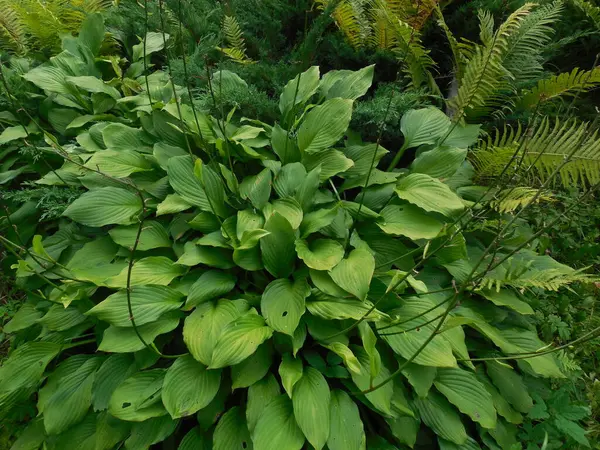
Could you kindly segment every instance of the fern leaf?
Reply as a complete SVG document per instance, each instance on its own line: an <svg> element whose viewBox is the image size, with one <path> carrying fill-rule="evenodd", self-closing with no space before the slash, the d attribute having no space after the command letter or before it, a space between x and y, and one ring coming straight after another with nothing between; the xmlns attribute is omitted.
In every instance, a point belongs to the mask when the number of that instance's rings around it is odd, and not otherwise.
<svg viewBox="0 0 600 450"><path fill-rule="evenodd" d="M573 3L585 13L592 21L595 24L596 28L600 29L600 6L596 6L592 4L587 0L573 0Z"/></svg>
<svg viewBox="0 0 600 450"><path fill-rule="evenodd" d="M497 199L491 201L491 206L501 213L508 213L513 212L529 204L533 199L537 203L544 201L552 201L552 195L547 192L540 193L539 189L527 187L516 187L514 188L501 190L497 195Z"/></svg>
<svg viewBox="0 0 600 450"><path fill-rule="evenodd" d="M254 61L247 57L246 51L246 47L242 32L236 18L232 16L225 15L223 22L223 32L226 40L229 45L227 48L216 47L227 56L236 62L243 64L253 63Z"/></svg>
<svg viewBox="0 0 600 450"><path fill-rule="evenodd" d="M463 75L463 71L466 60L462 53L458 42L444 20L443 14L440 7L436 6L435 12L436 12L438 26L443 30L448 41L451 50L453 55L453 63L455 75L456 79L461 79Z"/></svg>
<svg viewBox="0 0 600 450"><path fill-rule="evenodd" d="M22 55L28 52L28 39L25 25L17 11L12 7L10 2L5 0L0 0L0 49L15 54Z"/></svg>
<svg viewBox="0 0 600 450"><path fill-rule="evenodd" d="M537 86L530 90L524 91L517 105L520 109L531 109L541 102L550 101L558 97L573 94L594 88L600 85L600 68L597 67L590 71L583 71L576 67L571 73L567 72L556 75L538 82Z"/></svg>
<svg viewBox="0 0 600 450"><path fill-rule="evenodd" d="M527 135L510 131L508 137L500 135L507 132L498 132L495 138L480 142L479 147L475 149L471 156L473 164L479 177L496 177L510 161L513 154L518 148L520 153L513 161L519 176L529 184L547 181L555 170L571 155L570 159L559 171L560 184L566 187L578 184L585 186L600 183L600 138L597 131L590 132L588 124L575 121L569 121L562 123L556 118L552 124L550 119L544 118L538 126ZM517 169L517 161L523 161Z"/></svg>

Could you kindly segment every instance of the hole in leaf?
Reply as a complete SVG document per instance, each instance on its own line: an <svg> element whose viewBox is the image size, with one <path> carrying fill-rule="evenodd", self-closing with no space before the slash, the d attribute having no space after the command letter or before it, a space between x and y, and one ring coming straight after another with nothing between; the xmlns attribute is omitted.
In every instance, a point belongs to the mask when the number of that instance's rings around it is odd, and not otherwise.
<svg viewBox="0 0 600 450"><path fill-rule="evenodd" d="M242 448L246 449L247 448L247 444L244 440L242 443Z"/></svg>
<svg viewBox="0 0 600 450"><path fill-rule="evenodd" d="M126 408L132 405L131 404L130 402L125 402L122 404L122 408Z"/></svg>
<svg viewBox="0 0 600 450"><path fill-rule="evenodd" d="M282 314L282 317L286 317L288 315L288 311L284 311Z"/></svg>

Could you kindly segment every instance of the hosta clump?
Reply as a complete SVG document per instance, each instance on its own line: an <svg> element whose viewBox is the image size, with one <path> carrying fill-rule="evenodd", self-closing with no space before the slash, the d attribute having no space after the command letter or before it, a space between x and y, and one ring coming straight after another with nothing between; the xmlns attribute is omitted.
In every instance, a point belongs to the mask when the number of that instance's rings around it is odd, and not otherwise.
<svg viewBox="0 0 600 450"><path fill-rule="evenodd" d="M495 234L482 227L458 227L470 216L471 203L456 192L472 193L467 148L477 139L477 127L456 127L437 109L410 110L402 119L403 149L420 149L410 169L389 172L373 167L389 152L375 143L362 142L358 133L348 129L354 102L370 88L374 67L321 74L314 66L286 84L280 98L281 121L273 124L211 117L175 100L185 92L160 71L142 77L143 46L132 52L139 59L112 80L103 81L94 65L83 64L83 56L94 52L82 37L51 61L30 71L25 78L47 93L46 115L64 120L52 124L61 137L45 134L48 149L65 157L64 165L42 177L38 183L86 190L65 211L54 235L34 236L28 252L16 266L20 284L31 291L27 301L4 331L16 334L14 351L0 369L0 409L5 416L35 394L37 415L14 448L80 449L145 448L170 438L182 449L337 449L388 448L399 445L454 448L510 448L516 441L516 426L533 405L519 372L541 377L563 376L551 354L515 362L474 363L468 359L536 351L544 346L526 317L534 311L517 289L530 286L554 288L571 282L579 274L549 258L523 249L498 265L492 265L526 239L513 235L501 240L494 259L483 250ZM234 72L214 73L213 85L230 86L243 82ZM162 35L148 34L147 52L162 49Z"/></svg>

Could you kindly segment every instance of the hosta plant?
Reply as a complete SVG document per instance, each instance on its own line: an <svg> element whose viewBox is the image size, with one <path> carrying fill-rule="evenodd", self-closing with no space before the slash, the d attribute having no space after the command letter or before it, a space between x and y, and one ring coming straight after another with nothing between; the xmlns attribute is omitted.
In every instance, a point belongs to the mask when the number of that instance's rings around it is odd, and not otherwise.
<svg viewBox="0 0 600 450"><path fill-rule="evenodd" d="M43 100L39 116L27 121L46 142L33 150L65 160L34 182L81 192L57 220L38 225L30 204L7 203L2 242L15 256L16 278L29 297L4 331L14 334L12 353L0 368L0 414L5 418L26 402L35 401L37 414L15 445L14 449L143 449L166 440L180 449L314 449L349 450L412 447L452 449L517 448L517 426L534 404L520 376L523 372L539 378L563 376L553 353L535 353L544 347L527 316L534 313L525 294L527 288L555 289L587 276L527 248L532 232L508 216L498 216L483 203L468 199L472 168L466 160L467 148L477 140L477 128L456 126L439 109L412 110L402 118L403 150L419 149L408 169L388 172L376 167L388 151L376 143L363 142L356 131L348 130L354 102L369 90L375 67L322 74L313 66L286 84L280 98L281 120L271 124L245 120L233 123L233 111L214 118L182 101L190 97L161 70L144 76L151 52L162 50L166 36L149 33L133 52L139 58L127 68L93 59L93 49L105 33L96 17L93 30L68 43L63 52L24 75ZM20 123L3 132L6 148L32 145ZM211 75L212 90L245 83L236 74L223 71ZM508 227L504 234L494 225L482 226L483 212ZM501 359L506 354L530 355L513 361Z"/></svg>

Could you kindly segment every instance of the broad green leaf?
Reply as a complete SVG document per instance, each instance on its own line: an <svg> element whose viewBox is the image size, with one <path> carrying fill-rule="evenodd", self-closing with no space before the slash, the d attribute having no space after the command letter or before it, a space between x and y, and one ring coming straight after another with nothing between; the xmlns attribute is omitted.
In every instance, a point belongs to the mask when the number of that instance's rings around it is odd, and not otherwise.
<svg viewBox="0 0 600 450"><path fill-rule="evenodd" d="M109 402L108 412L116 418L127 421L141 422L153 417L159 417L168 414L161 401L161 394L165 373L165 369L154 369L137 373L120 384L114 392Z"/></svg>
<svg viewBox="0 0 600 450"><path fill-rule="evenodd" d="M333 145L342 138L350 122L352 111L352 107L353 101L338 98L325 101L322 105L317 106L307 113L305 118L298 132L298 145L301 151L308 154L315 153L325 150Z"/></svg>
<svg viewBox="0 0 600 450"><path fill-rule="evenodd" d="M137 218L142 211L142 205L138 196L134 193L125 189L113 187L105 187L91 191L85 193L68 206L63 215L68 217L76 222L93 227L100 227L106 225L113 224L128 225L136 222Z"/></svg>
<svg viewBox="0 0 600 450"><path fill-rule="evenodd" d="M467 152L466 148L438 147L422 153L412 162L411 169L411 173L421 173L426 174L434 178L438 178L444 181L456 173L466 158Z"/></svg>
<svg viewBox="0 0 600 450"><path fill-rule="evenodd" d="M252 439L256 450L299 450L304 446L305 439L301 429L298 426L294 417L294 412L292 404L288 397L284 395L280 395L272 400L267 404L258 418L256 425L252 434Z"/></svg>
<svg viewBox="0 0 600 450"><path fill-rule="evenodd" d="M314 203L316 192L317 194L320 181L320 174L321 168L317 166L315 169L311 170L297 187L295 197L302 207L303 211L307 212Z"/></svg>
<svg viewBox="0 0 600 450"><path fill-rule="evenodd" d="M107 410L110 399L113 393L118 386L135 372L137 368L132 355L126 354L114 354L105 359L96 374L92 388L92 403L94 411Z"/></svg>
<svg viewBox="0 0 600 450"><path fill-rule="evenodd" d="M200 231L203 233L208 233L213 232L219 230L220 226L218 219L212 214L208 212L201 212L188 222L188 224L192 229Z"/></svg>
<svg viewBox="0 0 600 450"><path fill-rule="evenodd" d="M330 71L323 76L319 87L321 92L329 99L338 97L346 99L355 100L367 93L372 83L375 65L374 64L355 71L346 70Z"/></svg>
<svg viewBox="0 0 600 450"><path fill-rule="evenodd" d="M426 366L410 363L404 368L402 372L416 393L420 397L426 397L433 384L437 374L437 367Z"/></svg>
<svg viewBox="0 0 600 450"><path fill-rule="evenodd" d="M445 441L444 439L438 438L438 442L439 444L440 450L481 450L480 445L473 438L469 437L466 443L462 445L457 445L453 442Z"/></svg>
<svg viewBox="0 0 600 450"><path fill-rule="evenodd" d="M339 242L329 239L318 239L309 243L301 239L295 241L295 246L298 256L309 268L317 270L326 271L330 270L338 264L343 259L344 253L344 248Z"/></svg>
<svg viewBox="0 0 600 450"><path fill-rule="evenodd" d="M363 424L361 420L358 407L348 394L341 390L335 389L331 392L330 413L330 433L327 442L327 446L329 450L363 450L365 447L366 439Z"/></svg>
<svg viewBox="0 0 600 450"><path fill-rule="evenodd" d="M144 142L142 138L142 130L119 123L109 123L101 129L101 133L103 141L109 150L124 151L135 149L139 151L140 149L144 148Z"/></svg>
<svg viewBox="0 0 600 450"><path fill-rule="evenodd" d="M189 310L196 306L226 294L235 288L236 282L236 277L231 273L214 270L209 270L201 275L194 283L191 287L186 301L185 308Z"/></svg>
<svg viewBox="0 0 600 450"><path fill-rule="evenodd" d="M282 357L281 363L279 367L278 372L281 378L283 386L289 397L292 398L294 385L299 381L303 374L303 368L302 359L293 357L289 353L285 353Z"/></svg>
<svg viewBox="0 0 600 450"><path fill-rule="evenodd" d="M182 199L191 204L199 207L205 211L212 212L211 206L201 182L194 174L194 163L190 155L171 157L168 161L167 166L168 168L169 182L175 191Z"/></svg>
<svg viewBox="0 0 600 450"><path fill-rule="evenodd" d="M336 175L344 173L354 165L353 161L345 156L340 150L331 149L314 154L305 154L302 158L302 163L308 171L320 166L321 168L320 177L320 181L323 182Z"/></svg>
<svg viewBox="0 0 600 450"><path fill-rule="evenodd" d="M414 448L420 428L420 422L412 417L408 416L400 416L393 419L386 419L392 433L400 442L412 448Z"/></svg>
<svg viewBox="0 0 600 450"><path fill-rule="evenodd" d="M279 384L273 375L270 374L253 384L248 388L248 396L246 410L246 417L248 428L251 433L253 432L259 417L270 402L281 394Z"/></svg>
<svg viewBox="0 0 600 450"><path fill-rule="evenodd" d="M279 213L282 216L289 222L293 229L298 229L303 219L303 212L299 203L293 198L284 198L266 204L263 210L264 216L268 218L275 212Z"/></svg>
<svg viewBox="0 0 600 450"><path fill-rule="evenodd" d="M350 348L360 362L362 369L360 375L350 371L352 380L359 390L366 390L373 386L377 385L388 378L392 374L383 363L377 376L371 378L370 369L370 363L369 356L362 347L356 346L351 346ZM393 383L388 383L372 392L365 394L366 399L379 411L386 416L392 416L391 404L394 388Z"/></svg>
<svg viewBox="0 0 600 450"><path fill-rule="evenodd" d="M325 294L333 297L342 298L348 298L353 296L339 287L331 278L327 271L318 271L310 268L309 272L311 280L314 286L318 289Z"/></svg>
<svg viewBox="0 0 600 450"><path fill-rule="evenodd" d="M424 174L414 173L400 179L395 190L399 197L427 211L437 212L447 216L452 216L464 209L464 205L461 200L449 187L438 180Z"/></svg>
<svg viewBox="0 0 600 450"><path fill-rule="evenodd" d="M300 186L307 176L306 168L300 162L295 162L293 163L285 164L277 174L273 182L273 187L275 191L280 198L293 197Z"/></svg>
<svg viewBox="0 0 600 450"><path fill-rule="evenodd" d="M37 419L30 422L25 429L15 441L10 448L10 450L38 450L46 438L45 432L43 424L43 419Z"/></svg>
<svg viewBox="0 0 600 450"><path fill-rule="evenodd" d="M248 249L235 249L233 255L233 261L240 267L248 271L257 271L263 269L263 265L261 257L260 248L258 246Z"/></svg>
<svg viewBox="0 0 600 450"><path fill-rule="evenodd" d="M14 315L10 321L3 326L3 331L6 333L13 333L28 328L36 323L44 314L36 308L36 306L30 303L24 303Z"/></svg>
<svg viewBox="0 0 600 450"><path fill-rule="evenodd" d="M49 400L59 388L63 378L67 377L78 370L85 363L90 360L91 356L84 354L78 354L65 359L52 371L43 387L39 390L38 394L37 409L42 414Z"/></svg>
<svg viewBox="0 0 600 450"><path fill-rule="evenodd" d="M53 448L67 448L75 450L86 450L90 449L101 450L110 450L126 438L130 431L130 424L126 422L116 419L105 412L96 414L90 413L80 422L52 440Z"/></svg>
<svg viewBox="0 0 600 450"><path fill-rule="evenodd" d="M211 438L202 433L202 429L198 426L196 426L189 431L184 437L181 441L177 449L178 450L210 450L212 446Z"/></svg>
<svg viewBox="0 0 600 450"><path fill-rule="evenodd" d="M175 264L187 266L195 266L201 264L222 269L229 269L235 266L232 259L232 254L231 250L222 248L217 248L200 245L189 241L184 244L184 252Z"/></svg>
<svg viewBox="0 0 600 450"><path fill-rule="evenodd" d="M78 88L91 93L102 93L106 94L115 99L121 98L119 91L105 82L100 78L93 76L69 76L65 78L67 82L71 83Z"/></svg>
<svg viewBox="0 0 600 450"><path fill-rule="evenodd" d="M239 188L241 197L244 199L249 199L255 209L261 210L266 205L270 198L272 179L271 171L267 168L265 168L258 174L244 178L240 184Z"/></svg>
<svg viewBox="0 0 600 450"><path fill-rule="evenodd" d="M377 224L385 233L397 236L405 236L413 240L424 239L434 239L441 231L444 225L420 208L410 204L402 205L390 205L385 207L380 213L381 217Z"/></svg>
<svg viewBox="0 0 600 450"><path fill-rule="evenodd" d="M180 212L191 208L193 204L184 199L180 196L176 194L169 194L162 202L157 205L157 211L156 215L158 216Z"/></svg>
<svg viewBox="0 0 600 450"><path fill-rule="evenodd" d="M292 398L294 413L297 422L304 435L314 448L318 450L322 449L325 445L329 436L330 428L329 405L331 396L329 387L326 380L319 371L311 367L306 367L300 380L294 385Z"/></svg>
<svg viewBox="0 0 600 450"><path fill-rule="evenodd" d="M233 321L248 310L248 303L244 300L232 300L222 299L215 303L213 302L204 303L197 307L192 314L186 317L183 332L183 339L190 352L195 359L206 365L210 364L214 349L221 334L226 325Z"/></svg>
<svg viewBox="0 0 600 450"><path fill-rule="evenodd" d="M184 274L186 269L180 265L175 263L169 258L162 256L154 256L140 259L134 263L131 273L130 286L153 284L151 285L161 285L165 286L171 283L173 279ZM106 285L115 288L123 288L127 287L127 279L128 269L126 266L118 275L111 277L106 280Z"/></svg>
<svg viewBox="0 0 600 450"><path fill-rule="evenodd" d="M317 294L310 297L306 303L306 307L313 316L317 316L327 320L341 320L348 319L372 321L385 319L388 316L376 309L370 311L374 304L369 301L362 302L355 299L338 298L321 294Z"/></svg>
<svg viewBox="0 0 600 450"><path fill-rule="evenodd" d="M138 251L144 251L159 248L171 247L172 243L166 230L160 222L152 221L145 221L143 225L137 248ZM131 226L120 226L109 230L109 234L113 241L119 245L131 249L135 242L139 226L133 225Z"/></svg>
<svg viewBox="0 0 600 450"><path fill-rule="evenodd" d="M47 91L54 93L66 95L70 95L73 89L65 80L67 74L58 67L54 67L48 63L39 66L29 71L22 76L26 79L31 82L41 89Z"/></svg>
<svg viewBox="0 0 600 450"><path fill-rule="evenodd" d="M355 219L378 219L380 215L369 208L359 203L347 201L342 200L341 205L349 214L349 215Z"/></svg>
<svg viewBox="0 0 600 450"><path fill-rule="evenodd" d="M45 404L43 417L45 430L49 434L58 434L66 430L83 419L91 405L92 399L92 387L94 380L94 376L102 361L101 358L90 358L74 372L67 375L62 378L59 383L58 388Z"/></svg>
<svg viewBox="0 0 600 450"><path fill-rule="evenodd" d="M301 156L295 140L293 134L276 124L272 129L271 142L272 149L276 153L283 165L300 161Z"/></svg>
<svg viewBox="0 0 600 450"><path fill-rule="evenodd" d="M533 406L533 401L528 392L528 390L520 376L515 371L496 361L486 361L486 365L487 373L500 393L502 397L508 401L516 410L522 413L528 413Z"/></svg>
<svg viewBox="0 0 600 450"><path fill-rule="evenodd" d="M430 392L427 398L418 398L413 401L419 411L422 421L436 433L440 437L461 446L466 443L468 438L466 431L459 415L446 399L440 395L433 392Z"/></svg>
<svg viewBox="0 0 600 450"><path fill-rule="evenodd" d="M217 341L213 353L209 368L214 369L238 364L255 352L259 345L271 337L273 332L270 328L266 326L263 318L259 315L249 312L226 325Z"/></svg>
<svg viewBox="0 0 600 450"><path fill-rule="evenodd" d="M376 347L377 342L377 338L370 325L365 321L358 323L359 333L362 341L363 347L369 358L370 368L370 374L373 378L377 376L381 368L381 357Z"/></svg>
<svg viewBox="0 0 600 450"><path fill-rule="evenodd" d="M310 293L310 288L308 284L305 280L299 280L293 283L288 279L279 279L270 283L265 289L261 298L261 311L268 325L274 330L292 336L299 323L302 316L305 310L305 300Z"/></svg>
<svg viewBox="0 0 600 450"><path fill-rule="evenodd" d="M289 221L275 211L267 220L263 229L271 233L260 240L260 247L264 266L270 274L276 277L287 277L292 273L296 259L295 247L294 243L296 238L294 231Z"/></svg>
<svg viewBox="0 0 600 450"><path fill-rule="evenodd" d="M6 127L0 135L0 145L4 145L15 140L20 139L26 138L28 135L27 130L21 125L16 125L18 126Z"/></svg>
<svg viewBox="0 0 600 450"><path fill-rule="evenodd" d="M244 233L255 230L260 229L264 226L265 221L264 217L260 214L256 212L251 209L245 209L247 210L238 211L237 215L236 228L236 235L238 240L241 240Z"/></svg>
<svg viewBox="0 0 600 450"><path fill-rule="evenodd" d="M366 300L367 295L375 267L375 261L372 255L366 250L358 249L352 251L349 255L328 272L336 284L344 290L350 293L362 301Z"/></svg>
<svg viewBox="0 0 600 450"><path fill-rule="evenodd" d="M280 96L279 109L283 117L286 117L289 112L297 105L305 103L316 91L319 86L319 66L312 66L307 70L299 74L286 84Z"/></svg>
<svg viewBox="0 0 600 450"><path fill-rule="evenodd" d="M131 433L125 442L125 448L130 449L146 449L167 439L175 430L177 428L178 422L165 415L166 416L152 418L140 423L133 424L131 428Z"/></svg>
<svg viewBox="0 0 600 450"><path fill-rule="evenodd" d="M53 331L63 331L68 330L84 322L86 317L75 307L70 307L66 308L62 305L53 305L48 311L46 315L42 317L39 321L40 324Z"/></svg>
<svg viewBox="0 0 600 450"><path fill-rule="evenodd" d="M220 370L207 370L205 366L195 360L189 354L176 359L166 373L162 389L162 400L165 407L173 419L191 415L208 405L216 395L219 388L221 375Z"/></svg>
<svg viewBox="0 0 600 450"><path fill-rule="evenodd" d="M98 348L101 351L116 353L124 353L133 352L144 349L146 347L132 327L119 327L111 326L104 331L103 339ZM157 336L173 331L178 326L180 319L180 312L174 311L162 316L159 320L137 327L137 331L149 346Z"/></svg>
<svg viewBox="0 0 600 450"><path fill-rule="evenodd" d="M408 148L416 147L425 144L433 144L445 136L451 127L451 120L439 109L432 107L420 109L409 110L402 116L400 129L405 139L403 147Z"/></svg>
<svg viewBox="0 0 600 450"><path fill-rule="evenodd" d="M272 349L268 342L259 346L255 353L240 363L231 367L232 390L233 389L248 387L262 379L268 372L272 362Z"/></svg>
<svg viewBox="0 0 600 450"><path fill-rule="evenodd" d="M89 48L93 55L96 56L99 52L105 36L105 32L104 19L101 13L93 13L87 15L81 26L79 33L78 40L84 45Z"/></svg>
<svg viewBox="0 0 600 450"><path fill-rule="evenodd" d="M469 415L473 421L480 423L483 428L494 428L496 425L496 411L493 404L492 398L485 388L477 379L474 373L458 368L438 368L435 384L436 388L453 404L463 413Z"/></svg>
<svg viewBox="0 0 600 450"><path fill-rule="evenodd" d="M305 214L300 227L301 237L304 238L315 232L320 230L329 225L333 222L338 214L338 207L334 206L333 208L324 208Z"/></svg>
<svg viewBox="0 0 600 450"><path fill-rule="evenodd" d="M523 422L523 418L521 414L511 407L507 399L503 397L493 384L489 378L482 372L483 368L479 368L476 374L478 379L484 386L491 396L496 410L499 416L501 416L509 422L515 424L520 424Z"/></svg>
<svg viewBox="0 0 600 450"><path fill-rule="evenodd" d="M355 373L360 374L362 369L360 363L356 357L349 348L345 345L339 342L333 342L329 344L320 344L337 355L343 360L345 365L350 371Z"/></svg>
<svg viewBox="0 0 600 450"><path fill-rule="evenodd" d="M130 293L131 307L136 325L140 326L157 320L162 314L180 308L182 304L182 294L175 290L166 286L148 285L140 285L132 288ZM92 315L117 327L132 327L127 300L127 296L126 291L120 291L111 295L86 313L86 315Z"/></svg>
<svg viewBox="0 0 600 450"><path fill-rule="evenodd" d="M493 289L485 289L477 292L477 293L498 306L505 306L512 309L521 314L525 314L526 315L535 313L529 304L524 301L519 299L518 294L508 289L501 289L497 291Z"/></svg>
<svg viewBox="0 0 600 450"><path fill-rule="evenodd" d="M234 406L225 413L220 419L214 431L213 438L213 450L227 450L240 449L253 450L253 442L250 435L242 408L238 406Z"/></svg>
<svg viewBox="0 0 600 450"><path fill-rule="evenodd" d="M147 32L145 37L141 38L141 42L137 44L132 47L133 53L133 61L137 61L151 54L159 51L164 48L164 42L169 39L169 34L156 32Z"/></svg>

